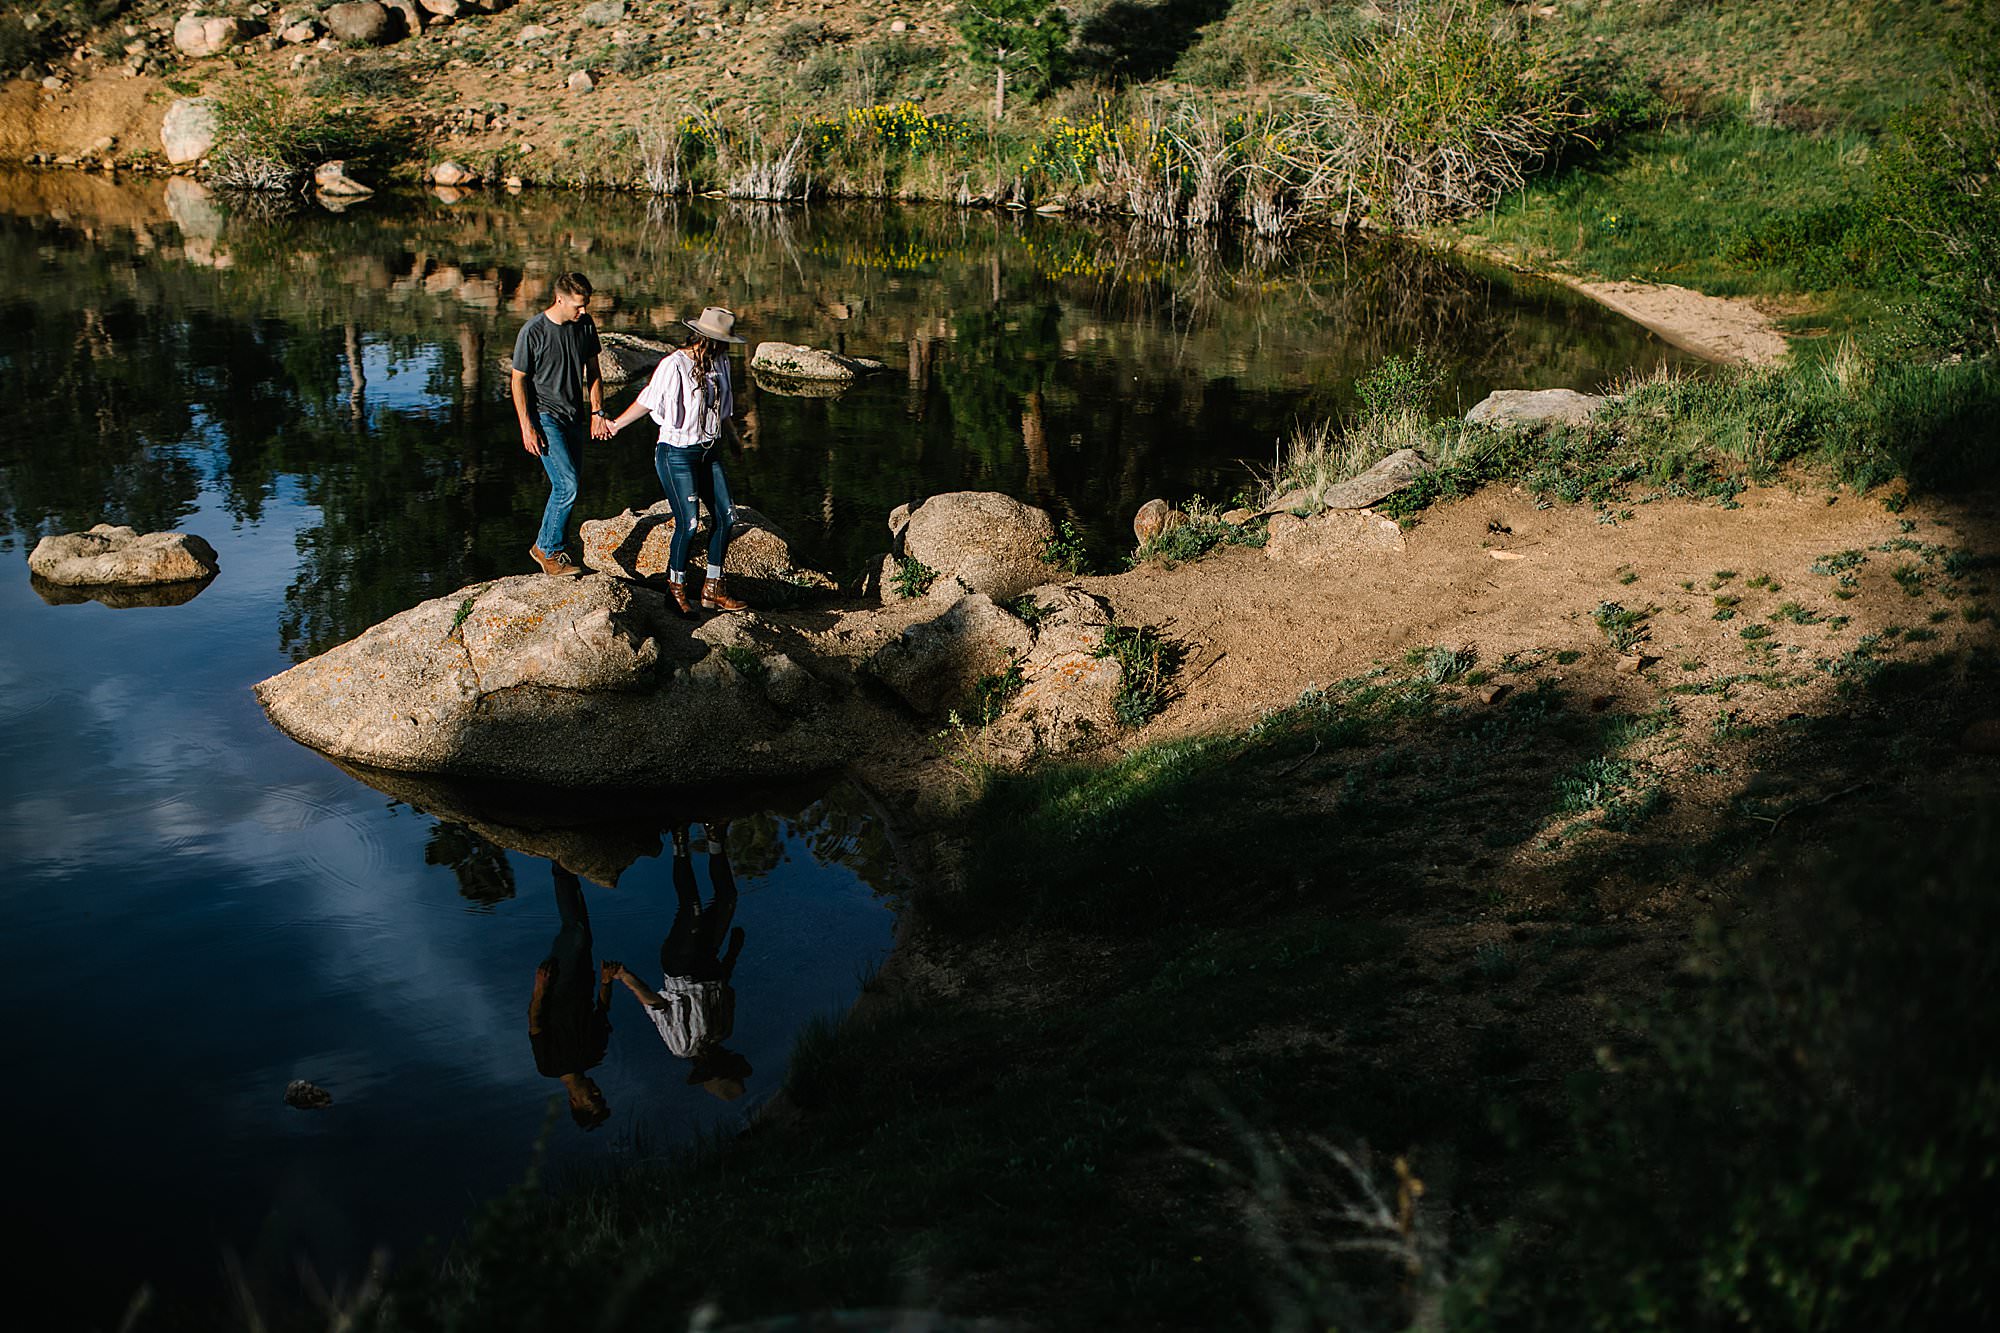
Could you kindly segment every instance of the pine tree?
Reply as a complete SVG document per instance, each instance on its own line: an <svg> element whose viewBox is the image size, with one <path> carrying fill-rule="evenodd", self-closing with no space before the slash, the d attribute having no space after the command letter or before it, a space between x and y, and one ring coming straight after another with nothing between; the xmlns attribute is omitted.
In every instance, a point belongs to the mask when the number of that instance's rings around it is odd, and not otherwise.
<svg viewBox="0 0 2000 1333"><path fill-rule="evenodd" d="M1010 74L1031 87L1049 85L1057 79L1070 34L1068 16L1051 0L964 0L956 26L975 65L995 70L993 117L998 121L1004 114L1006 93Z"/></svg>

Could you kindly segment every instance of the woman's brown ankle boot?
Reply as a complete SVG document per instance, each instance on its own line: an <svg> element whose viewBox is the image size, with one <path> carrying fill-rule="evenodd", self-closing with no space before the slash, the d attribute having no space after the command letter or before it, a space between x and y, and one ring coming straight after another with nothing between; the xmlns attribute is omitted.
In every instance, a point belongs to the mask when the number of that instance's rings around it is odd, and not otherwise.
<svg viewBox="0 0 2000 1333"><path fill-rule="evenodd" d="M728 594L720 578L710 578L702 585L700 593L700 603L703 607L723 611L737 611L749 609L747 603Z"/></svg>
<svg viewBox="0 0 2000 1333"><path fill-rule="evenodd" d="M670 581L669 586L672 599L681 613L691 615L700 600L701 590L699 580L691 591L684 581Z"/></svg>

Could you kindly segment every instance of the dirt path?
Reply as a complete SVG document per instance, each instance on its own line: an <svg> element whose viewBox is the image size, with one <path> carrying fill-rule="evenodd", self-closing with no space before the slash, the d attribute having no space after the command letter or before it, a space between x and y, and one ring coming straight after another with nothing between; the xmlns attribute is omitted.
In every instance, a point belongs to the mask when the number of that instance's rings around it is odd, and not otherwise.
<svg viewBox="0 0 2000 1333"><path fill-rule="evenodd" d="M1787 356L1788 343L1764 312L1746 300L1713 296L1669 284L1595 281L1553 273L1545 275L1588 296L1652 331L1669 343L1713 362L1772 365Z"/></svg>
<svg viewBox="0 0 2000 1333"><path fill-rule="evenodd" d="M1710 503L1664 500L1615 512L1611 524L1581 504L1542 508L1524 491L1499 487L1429 512L1405 536L1405 554L1356 555L1346 564L1307 569L1236 548L1171 570L1152 567L1086 582L1128 622L1160 625L1189 648L1181 698L1147 729L1149 737L1239 728L1303 692L1395 661L1410 649L1470 646L1498 683L1511 679L1499 666L1510 654L1579 653L1573 663L1547 668L1591 693L1649 698L1674 685L1775 670L1795 675L1852 650L1865 637L1899 625L1933 650L1961 647L1992 624L1964 618L1978 582L1946 578L1947 549L2000 550L2000 528L1991 499L1890 514L1877 500L1813 489L1760 488L1743 494L1733 510ZM1645 672L1625 673L1592 616L1604 602L1654 610L1647 623ZM1835 575L1813 572L1814 562L1848 550L1862 553L1844 588ZM1756 710L1765 691L1732 704Z"/></svg>

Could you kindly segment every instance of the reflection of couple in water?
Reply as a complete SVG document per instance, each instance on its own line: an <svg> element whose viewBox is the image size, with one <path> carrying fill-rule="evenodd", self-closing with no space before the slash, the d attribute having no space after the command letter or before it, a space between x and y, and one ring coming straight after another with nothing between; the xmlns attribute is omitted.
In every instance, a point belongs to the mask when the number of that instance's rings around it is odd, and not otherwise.
<svg viewBox="0 0 2000 1333"><path fill-rule="evenodd" d="M640 1001L672 1054L690 1062L688 1081L727 1101L741 1096L752 1067L742 1055L722 1047L733 1031L735 996L730 980L743 944L743 929L731 926L738 895L725 848L726 824L704 826L713 899L704 907L698 892L687 826L674 828L672 876L678 902L674 920L661 948L662 988L655 992L624 964L609 960L593 969L590 928L581 888L575 876L558 865L553 869L561 924L548 957L538 968L529 1014L529 1031L539 1072L564 1082L573 1119L587 1130L602 1124L610 1114L601 1089L585 1074L604 1059L610 1030L609 1005L611 982L620 981Z"/></svg>

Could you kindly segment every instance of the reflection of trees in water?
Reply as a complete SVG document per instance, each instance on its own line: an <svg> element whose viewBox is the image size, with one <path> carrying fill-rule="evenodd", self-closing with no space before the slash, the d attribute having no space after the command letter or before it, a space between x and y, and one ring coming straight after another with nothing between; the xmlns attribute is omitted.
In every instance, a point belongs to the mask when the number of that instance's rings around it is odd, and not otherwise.
<svg viewBox="0 0 2000 1333"><path fill-rule="evenodd" d="M544 494L540 470L520 452L493 359L547 297L554 267L583 267L601 290L604 326L653 333L704 304L732 305L749 337L829 345L890 361L893 370L830 400L756 394L760 447L733 463L736 489L791 530L808 555L845 577L887 542L881 520L895 504L945 490L993 486L1045 503L1113 545L1136 503L1155 493L1228 495L1296 420L1342 411L1352 378L1423 341L1454 368L1464 398L1499 383L1585 383L1642 355L1644 335L1575 300L1402 246L1348 238L1296 238L1280 251L1197 235L1149 236L1067 220L877 205L793 210L534 193L442 204L379 200L335 220L313 209L265 220L213 207L196 238L165 222L78 232L42 218L0 220L0 272L11 295L0 337L0 380L28 405L28 427L0 443L0 508L15 535L112 519L168 527L191 512L206 473L232 516L254 523L282 482L314 508L280 630L286 651L302 657L425 597L526 566L523 548ZM658 498L643 429L588 454L580 514L611 512ZM381 384L360 388L349 357L421 365L434 405L390 402Z"/></svg>

